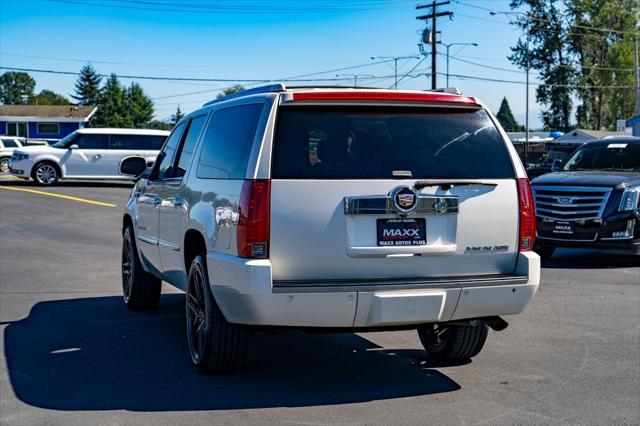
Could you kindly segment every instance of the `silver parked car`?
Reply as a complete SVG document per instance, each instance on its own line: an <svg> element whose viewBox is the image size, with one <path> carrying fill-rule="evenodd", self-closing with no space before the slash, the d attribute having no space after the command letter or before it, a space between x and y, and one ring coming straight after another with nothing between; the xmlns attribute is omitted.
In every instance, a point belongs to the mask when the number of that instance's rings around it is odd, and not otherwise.
<svg viewBox="0 0 640 426"><path fill-rule="evenodd" d="M144 171L132 192L123 216L122 280L125 304L134 309L151 309L159 303L161 279L186 292L186 326L191 360L199 371L226 371L241 365L251 329L265 327L321 328L349 332L357 330L415 329L430 356L449 359L470 358L479 353L487 337L488 326L500 331L508 325L500 316L521 313L539 287L540 259L534 252L535 219L529 183L519 158L494 116L477 99L453 93L336 88L290 88L277 84L217 99L185 117L173 130L153 167ZM143 172L144 162L122 163L122 172L133 176Z"/></svg>

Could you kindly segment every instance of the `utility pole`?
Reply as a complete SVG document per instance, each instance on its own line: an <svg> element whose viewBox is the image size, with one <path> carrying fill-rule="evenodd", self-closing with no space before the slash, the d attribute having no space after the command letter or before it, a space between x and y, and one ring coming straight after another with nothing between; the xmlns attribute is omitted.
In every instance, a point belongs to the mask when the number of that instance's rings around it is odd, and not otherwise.
<svg viewBox="0 0 640 426"><path fill-rule="evenodd" d="M635 109L636 116L640 115L640 72L638 46L638 36L636 35L634 39L634 64L635 68L636 86L636 111Z"/></svg>
<svg viewBox="0 0 640 426"><path fill-rule="evenodd" d="M449 16L450 18L453 16L453 12L448 11L442 12L437 12L437 8L438 6L450 4L449 0L437 3L436 0L433 0L431 4L423 5L417 5L416 9L430 8L432 13L416 17L416 19L426 21L431 20L431 33L430 37L432 62L431 71L432 89L437 89L437 57L437 17Z"/></svg>

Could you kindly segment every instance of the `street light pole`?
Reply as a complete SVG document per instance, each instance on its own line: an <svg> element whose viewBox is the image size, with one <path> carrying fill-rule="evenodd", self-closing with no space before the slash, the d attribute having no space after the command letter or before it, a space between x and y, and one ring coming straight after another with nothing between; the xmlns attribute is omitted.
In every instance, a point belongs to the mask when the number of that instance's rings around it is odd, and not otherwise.
<svg viewBox="0 0 640 426"><path fill-rule="evenodd" d="M398 59L396 56L394 59L394 89L396 89L397 91L398 79L397 66L399 57Z"/></svg>
<svg viewBox="0 0 640 426"><path fill-rule="evenodd" d="M358 78L361 77L369 77L374 78L375 76L371 74L336 74L336 77L353 77L354 81L354 87L358 87Z"/></svg>
<svg viewBox="0 0 640 426"><path fill-rule="evenodd" d="M509 15L526 15L526 41L525 64L525 68L526 72L525 81L526 90L525 95L525 143L523 149L523 158L526 169L527 147L529 140L529 84L530 62L530 54L529 50L530 38L530 26L531 16L529 12L522 12L490 11L490 15L494 16L498 14Z"/></svg>
<svg viewBox="0 0 640 426"><path fill-rule="evenodd" d="M446 86L444 87L449 87L449 71L450 47L455 46L472 46L477 47L479 43L448 43L450 44L439 42L441 44L445 46L446 50Z"/></svg>
<svg viewBox="0 0 640 426"><path fill-rule="evenodd" d="M398 81L398 61L402 59L419 59L419 57L414 55L409 55L411 56L399 56L395 57L389 56L372 56L371 58L372 60L379 59L386 59L393 60L394 62L394 78L395 76L394 85L394 89L397 89Z"/></svg>
<svg viewBox="0 0 640 426"><path fill-rule="evenodd" d="M448 88L449 86L449 66L450 58L449 51L451 46L447 44L445 45L446 49L446 83L445 87Z"/></svg>
<svg viewBox="0 0 640 426"><path fill-rule="evenodd" d="M525 161L525 168L526 166L526 161L527 145L529 141L529 84L530 62L529 46L530 32L530 16L527 12L526 37L526 76L525 83L526 89L525 112L525 144L523 152Z"/></svg>

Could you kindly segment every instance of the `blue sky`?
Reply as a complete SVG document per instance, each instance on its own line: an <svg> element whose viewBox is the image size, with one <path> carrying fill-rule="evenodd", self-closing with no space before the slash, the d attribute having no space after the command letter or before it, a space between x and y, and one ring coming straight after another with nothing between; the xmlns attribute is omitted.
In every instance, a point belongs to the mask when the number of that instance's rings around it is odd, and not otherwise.
<svg viewBox="0 0 640 426"><path fill-rule="evenodd" d="M417 43L424 23L416 20L415 1L397 0L280 0L276 1L234 0L0 0L0 66L77 72L85 62L92 62L98 71L105 74L232 79L278 79L357 65L368 65L350 70L327 72L310 78L351 78L342 74L369 74L388 78L372 80L361 77L359 84L388 87L393 84L393 63L373 64L372 56L418 55ZM444 43L475 42L479 47L451 47L450 73L455 74L508 80L523 81L525 76L505 59L521 33L509 24L506 16L491 16L485 8L508 11L508 0L465 0L442 7L454 12L454 20L440 19L439 25ZM179 104L184 112L195 109L231 83L137 80L156 103L156 117L163 119L171 115ZM524 122L525 85L452 78L449 85L459 87L464 93L479 96L496 112L503 95L507 97L518 120ZM68 96L73 90L74 76L31 73L37 82L37 91L47 88ZM426 76L402 79L398 88L425 89L431 86ZM531 125L539 127L538 110L531 88ZM418 60L404 60L399 63L399 75L409 72ZM428 72L430 61L428 57L413 73ZM445 72L445 57L438 56L439 71ZM445 86L445 76L439 76L439 86ZM208 92L182 96L173 96L196 91ZM508 69L512 71L494 70L486 66Z"/></svg>

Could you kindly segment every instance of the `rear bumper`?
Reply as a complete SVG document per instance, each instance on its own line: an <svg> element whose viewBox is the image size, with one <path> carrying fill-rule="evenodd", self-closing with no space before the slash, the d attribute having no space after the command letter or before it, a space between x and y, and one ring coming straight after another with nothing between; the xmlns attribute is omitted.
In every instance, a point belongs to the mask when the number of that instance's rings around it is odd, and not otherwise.
<svg viewBox="0 0 640 426"><path fill-rule="evenodd" d="M444 279L435 279L350 282L300 282L272 283L270 260L249 260L217 253L209 253L207 257L209 276L214 296L228 322L251 325L335 328L361 328L406 325L521 313L537 291L540 275L540 259L535 253L520 253L515 274L474 277L460 277Z"/></svg>

